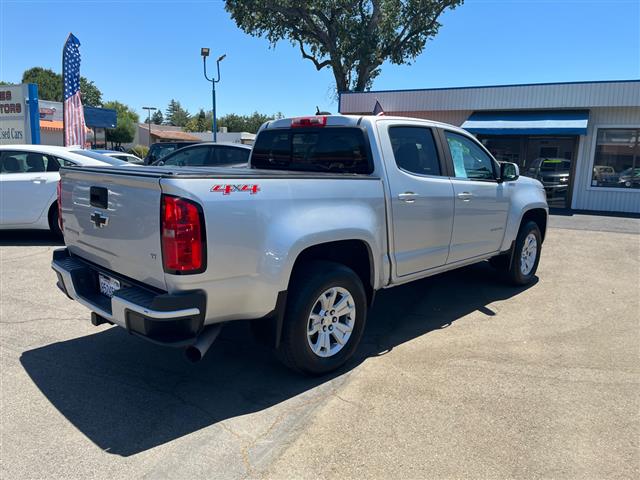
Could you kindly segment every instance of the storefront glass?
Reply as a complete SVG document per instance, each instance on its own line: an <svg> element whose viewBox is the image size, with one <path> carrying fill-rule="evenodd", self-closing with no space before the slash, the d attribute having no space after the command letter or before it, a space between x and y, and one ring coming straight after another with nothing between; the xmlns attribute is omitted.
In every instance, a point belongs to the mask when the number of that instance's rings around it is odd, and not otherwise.
<svg viewBox="0 0 640 480"><path fill-rule="evenodd" d="M526 136L479 136L482 142L498 161L507 161L519 164L521 175L531 177L541 181L545 188L549 205L553 207L564 208L570 207L570 201L569 197L571 186L572 164L577 146L576 137Z"/></svg>
<svg viewBox="0 0 640 480"><path fill-rule="evenodd" d="M640 188L640 129L598 129L591 185L595 187L624 188Z"/></svg>

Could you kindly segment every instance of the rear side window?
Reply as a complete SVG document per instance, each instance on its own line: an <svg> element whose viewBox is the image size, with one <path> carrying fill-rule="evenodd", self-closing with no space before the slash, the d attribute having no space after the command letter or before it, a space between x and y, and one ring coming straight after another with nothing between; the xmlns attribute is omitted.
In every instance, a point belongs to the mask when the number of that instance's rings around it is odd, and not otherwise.
<svg viewBox="0 0 640 480"><path fill-rule="evenodd" d="M252 150L251 161L252 168L321 172L367 174L373 171L372 164L368 154L363 131L357 128L336 128L327 127L315 129L278 129L261 131Z"/></svg>
<svg viewBox="0 0 640 480"><path fill-rule="evenodd" d="M437 176L441 175L439 160L432 131L430 128L420 127L392 127L388 130L397 166L402 169L409 172L421 175L428 175Z"/></svg>
<svg viewBox="0 0 640 480"><path fill-rule="evenodd" d="M181 166L207 166L210 151L209 147L201 146L203 147L197 147L181 149L177 151L170 156L165 157L162 161L162 165Z"/></svg>

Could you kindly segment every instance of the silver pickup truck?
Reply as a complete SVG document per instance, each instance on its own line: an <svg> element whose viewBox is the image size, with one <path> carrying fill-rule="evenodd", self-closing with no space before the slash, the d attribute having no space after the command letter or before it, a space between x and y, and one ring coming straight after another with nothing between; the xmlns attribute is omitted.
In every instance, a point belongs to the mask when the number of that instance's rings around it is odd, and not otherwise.
<svg viewBox="0 0 640 480"><path fill-rule="evenodd" d="M52 264L62 291L91 310L93 324L112 323L153 342L185 348L188 357L195 361L204 355L225 322L248 318L261 339L275 347L279 357L290 367L309 374L321 374L337 368L348 360L358 346L375 292L487 259L512 282L521 286L533 281L546 231L548 209L543 186L538 181L520 176L516 165L496 162L483 145L462 129L430 121L398 117L334 115L274 120L263 125L258 134L247 169L152 167L62 169L59 199L66 248L54 251Z"/></svg>

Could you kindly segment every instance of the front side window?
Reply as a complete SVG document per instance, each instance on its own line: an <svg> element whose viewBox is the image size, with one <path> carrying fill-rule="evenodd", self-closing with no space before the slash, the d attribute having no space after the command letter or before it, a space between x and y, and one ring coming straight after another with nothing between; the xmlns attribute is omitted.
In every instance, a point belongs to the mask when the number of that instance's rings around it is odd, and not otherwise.
<svg viewBox="0 0 640 480"><path fill-rule="evenodd" d="M333 127L311 129L283 129L265 130L259 133L251 155L251 164L253 168L298 171L367 174L373 171L366 146L363 131L357 128Z"/></svg>
<svg viewBox="0 0 640 480"><path fill-rule="evenodd" d="M161 161L161 165L182 166L206 166L207 164L210 149L207 147L196 147L194 148L190 148L180 149L170 156Z"/></svg>
<svg viewBox="0 0 640 480"><path fill-rule="evenodd" d="M430 128L418 127L408 127L403 126L389 128L389 134L396 163L400 169L416 174L437 176L441 175L439 160L432 131Z"/></svg>
<svg viewBox="0 0 640 480"><path fill-rule="evenodd" d="M490 156L483 150L472 140L463 135L448 131L444 131L450 151L454 167L455 177L460 178L465 178L473 180L495 180L494 163Z"/></svg>
<svg viewBox="0 0 640 480"><path fill-rule="evenodd" d="M598 129L591 184L593 187L640 188L640 128L634 129Z"/></svg>
<svg viewBox="0 0 640 480"><path fill-rule="evenodd" d="M49 156L44 154L32 152L7 151L2 153L0 161L0 173L4 174L21 173L29 173L54 172L59 170L59 165L55 158Z"/></svg>

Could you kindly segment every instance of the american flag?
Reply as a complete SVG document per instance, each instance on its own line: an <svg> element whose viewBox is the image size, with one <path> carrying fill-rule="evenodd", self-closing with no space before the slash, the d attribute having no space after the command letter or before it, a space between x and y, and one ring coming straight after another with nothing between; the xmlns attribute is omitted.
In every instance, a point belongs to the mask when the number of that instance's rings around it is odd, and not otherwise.
<svg viewBox="0 0 640 480"><path fill-rule="evenodd" d="M80 88L80 63L81 59L79 50L80 42L74 35L70 33L63 50L63 78L64 100L64 142L66 146L77 145L84 147L86 134L86 130Z"/></svg>
<svg viewBox="0 0 640 480"><path fill-rule="evenodd" d="M379 101L376 98L376 103L373 110L373 115L379 116L383 116L384 115L384 111Z"/></svg>

